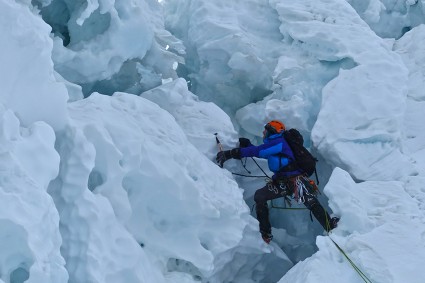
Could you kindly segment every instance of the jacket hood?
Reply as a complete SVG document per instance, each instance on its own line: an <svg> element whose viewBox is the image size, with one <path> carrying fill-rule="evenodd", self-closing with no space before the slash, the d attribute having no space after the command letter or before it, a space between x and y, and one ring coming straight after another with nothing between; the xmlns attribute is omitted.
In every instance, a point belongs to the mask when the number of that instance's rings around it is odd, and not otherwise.
<svg viewBox="0 0 425 283"><path fill-rule="evenodd" d="M263 139L263 142L266 143L270 142L272 140L279 138L283 136L283 133L276 133L278 134L274 134L267 137Z"/></svg>

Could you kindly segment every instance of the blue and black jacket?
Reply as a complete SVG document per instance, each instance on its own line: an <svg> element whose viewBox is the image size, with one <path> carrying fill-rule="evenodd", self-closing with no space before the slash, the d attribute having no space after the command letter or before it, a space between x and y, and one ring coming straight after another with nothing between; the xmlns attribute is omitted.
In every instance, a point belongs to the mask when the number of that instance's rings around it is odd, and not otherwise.
<svg viewBox="0 0 425 283"><path fill-rule="evenodd" d="M294 168L296 170L288 171L287 165L292 163L295 159L292 151L282 134L274 134L264 139L264 144L257 146L249 146L244 148L240 148L241 157L256 157L263 158L268 160L268 166L270 170L274 173L273 179L279 179L280 177L284 178L302 174L302 171Z"/></svg>

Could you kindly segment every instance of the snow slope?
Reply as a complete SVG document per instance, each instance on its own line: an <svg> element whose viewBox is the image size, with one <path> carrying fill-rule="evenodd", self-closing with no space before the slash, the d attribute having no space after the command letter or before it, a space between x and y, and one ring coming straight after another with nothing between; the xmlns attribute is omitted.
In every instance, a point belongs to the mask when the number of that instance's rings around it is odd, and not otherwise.
<svg viewBox="0 0 425 283"><path fill-rule="evenodd" d="M362 280L331 240L335 241L373 283L423 283L421 265L425 258L425 170L425 141L423 119L425 63L423 13L423 1L361 1L321 0L283 1L265 0L233 1L147 0L122 1L104 0L82 1L55 0L13 1L0 0L0 30L3 36L0 46L0 248L0 282L103 282L177 282L182 283L205 282L337 282L356 283ZM255 190L264 185L264 179L235 177L230 172L245 172L239 161L227 161L223 170L214 163L217 136L226 150L235 147L239 136L246 136L256 143L260 142L263 125L270 119L282 119L287 126L300 129L309 147L321 159L318 166L323 194L319 199L333 214L342 217L338 227L327 237L316 222L311 222L308 213L270 210L275 238L268 246L260 238L255 214L250 211ZM246 165L254 176L262 173L249 159Z"/></svg>

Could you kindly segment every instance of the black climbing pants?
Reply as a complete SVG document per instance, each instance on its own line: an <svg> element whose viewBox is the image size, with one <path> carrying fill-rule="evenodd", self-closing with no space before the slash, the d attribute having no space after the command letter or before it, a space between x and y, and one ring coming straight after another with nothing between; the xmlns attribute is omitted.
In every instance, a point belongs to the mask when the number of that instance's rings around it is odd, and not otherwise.
<svg viewBox="0 0 425 283"><path fill-rule="evenodd" d="M329 227L330 216L322 206L316 197L317 192L315 192L314 187L307 182L309 181L306 177L300 176L296 176L290 178L267 183L264 187L256 191L254 196L254 200L256 204L256 213L259 224L260 232L263 234L271 234L271 227L269 219L269 211L267 201L270 200L286 196L290 196L294 195L295 199L299 199L311 212L326 231L332 230L330 226Z"/></svg>

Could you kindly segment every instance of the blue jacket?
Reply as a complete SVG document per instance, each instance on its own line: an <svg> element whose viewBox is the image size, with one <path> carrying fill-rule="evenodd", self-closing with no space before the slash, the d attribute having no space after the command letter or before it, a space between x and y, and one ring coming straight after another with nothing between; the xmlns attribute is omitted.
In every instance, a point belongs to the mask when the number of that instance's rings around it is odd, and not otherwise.
<svg viewBox="0 0 425 283"><path fill-rule="evenodd" d="M264 144L257 146L251 146L240 149L241 157L256 157L263 158L268 160L268 166L270 170L274 173L273 179L280 177L287 177L302 174L302 172L298 170L292 171L283 171L282 168L295 160L293 153L288 144L281 134L274 134L264 139Z"/></svg>

